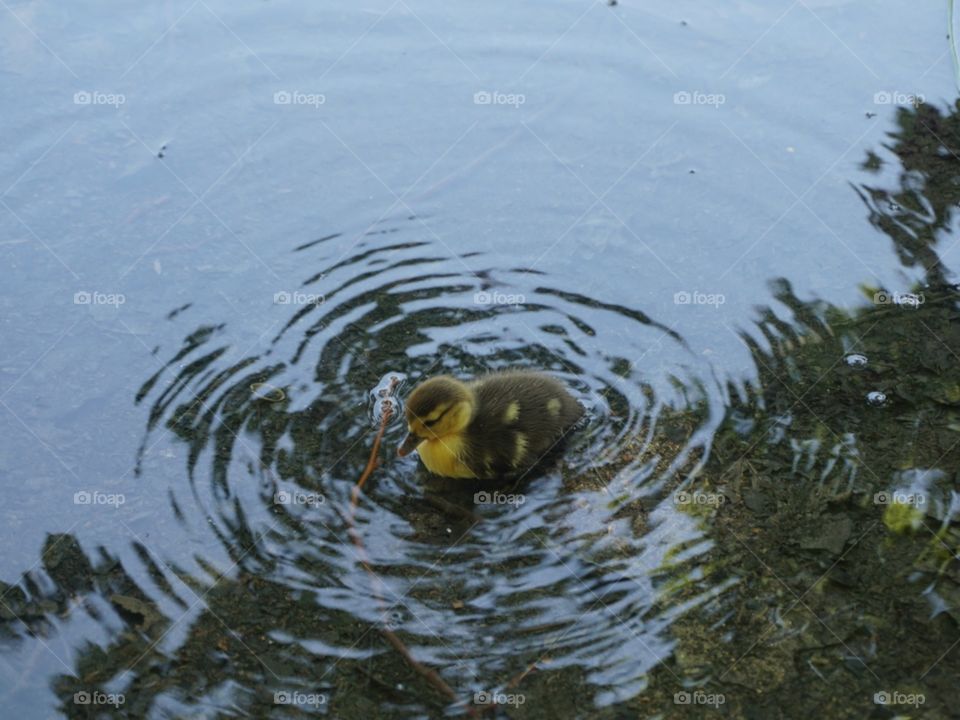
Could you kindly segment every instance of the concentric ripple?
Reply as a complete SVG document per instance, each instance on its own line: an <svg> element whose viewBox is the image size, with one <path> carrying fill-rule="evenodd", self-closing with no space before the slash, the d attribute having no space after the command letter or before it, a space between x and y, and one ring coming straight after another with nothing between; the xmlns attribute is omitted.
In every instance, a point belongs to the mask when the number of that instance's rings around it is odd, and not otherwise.
<svg viewBox="0 0 960 720"><path fill-rule="evenodd" d="M422 236L421 222L405 217L358 236L336 234L296 247L306 277L297 292L276 299L281 328L258 354L238 355L229 324L193 328L162 370L144 384L136 399L152 408L140 458L140 475L150 477L152 439L167 428L185 443L190 485L169 488L175 513L193 532L212 533L240 567L298 592L308 591L318 625L359 623L362 628L388 627L402 637L416 660L431 667L466 700L475 692L507 687L511 678L535 664L542 673L576 668L595 704L612 703L642 691L647 672L672 651L668 628L676 612L662 588L688 572L681 565L707 546L693 522L661 501L661 486L668 475L695 467L703 455L712 400L682 339L640 311L557 288L549 276L532 269L492 267L479 252L452 257L444 247ZM507 489L479 490L468 483L442 483L429 478L414 458L393 456L404 431L396 411L386 433L380 464L352 514L350 492L366 464L391 382L399 382L394 408L419 379L443 372L466 377L509 366L547 370L567 383L587 409L589 420L556 465ZM308 645L324 675L338 664L392 652L384 643L361 641L345 629ZM277 626L273 641L300 647L295 631ZM687 418L664 433L663 418ZM351 521L360 543L350 542Z"/></svg>

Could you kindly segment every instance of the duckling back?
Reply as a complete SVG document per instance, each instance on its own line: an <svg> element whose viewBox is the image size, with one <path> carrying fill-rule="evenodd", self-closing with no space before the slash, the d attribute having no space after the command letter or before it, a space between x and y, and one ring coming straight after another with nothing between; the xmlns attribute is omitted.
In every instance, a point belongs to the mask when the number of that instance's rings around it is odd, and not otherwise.
<svg viewBox="0 0 960 720"><path fill-rule="evenodd" d="M523 371L508 371L481 377L468 385L476 397L476 410L472 421L465 434L469 440L466 461L478 473L489 477L518 475L528 469L561 443L565 435L583 415L583 408L570 394L561 382L545 374Z"/></svg>

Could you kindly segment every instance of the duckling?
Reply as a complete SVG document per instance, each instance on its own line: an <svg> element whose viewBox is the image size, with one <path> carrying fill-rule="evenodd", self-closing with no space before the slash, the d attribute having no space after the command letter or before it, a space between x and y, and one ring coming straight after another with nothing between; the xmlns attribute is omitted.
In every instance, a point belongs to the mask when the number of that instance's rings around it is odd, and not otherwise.
<svg viewBox="0 0 960 720"><path fill-rule="evenodd" d="M447 375L430 378L414 388L406 404L405 412L409 433L398 450L398 455L404 456L416 449L426 468L437 475L454 478L486 479L518 476L530 468L558 444L583 415L583 409L558 380L540 373L529 371L508 371L483 376L471 382L464 382Z"/></svg>

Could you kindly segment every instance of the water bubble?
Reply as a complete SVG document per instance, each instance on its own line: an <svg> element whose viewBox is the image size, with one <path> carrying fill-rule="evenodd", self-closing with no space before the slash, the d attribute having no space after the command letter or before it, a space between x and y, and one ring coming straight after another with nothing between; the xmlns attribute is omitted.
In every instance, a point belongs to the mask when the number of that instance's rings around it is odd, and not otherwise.
<svg viewBox="0 0 960 720"><path fill-rule="evenodd" d="M886 394L880 391L870 391L866 397L867 403L872 406L878 407L886 404L887 400Z"/></svg>
<svg viewBox="0 0 960 720"><path fill-rule="evenodd" d="M844 362L849 366L858 368L866 366L868 363L868 357L859 353L849 353L844 358Z"/></svg>
<svg viewBox="0 0 960 720"><path fill-rule="evenodd" d="M397 396L397 391L405 378L401 373L391 372L381 378L376 387L370 390L368 404L368 410L372 426L379 426L386 411L390 411L392 420L396 420L402 410L401 405Z"/></svg>

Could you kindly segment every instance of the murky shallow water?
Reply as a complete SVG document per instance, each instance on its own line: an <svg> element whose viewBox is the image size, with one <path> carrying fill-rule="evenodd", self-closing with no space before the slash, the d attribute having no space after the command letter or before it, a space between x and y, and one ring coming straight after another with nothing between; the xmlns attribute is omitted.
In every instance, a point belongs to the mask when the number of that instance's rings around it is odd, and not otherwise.
<svg viewBox="0 0 960 720"><path fill-rule="evenodd" d="M885 710L874 693L948 717L958 660L955 509L956 297L946 285L957 249L951 238L960 136L948 111L909 105L920 94L937 108L954 97L943 13L876 3L615 5L576 3L465 8L402 2L343 9L170 2L124 15L14 3L1 24L3 84L18 98L1 122L15 146L2 165L3 338L0 473L4 487L3 702L23 716L431 716L463 714L493 693L511 717L864 715ZM561 462L503 492L506 503L477 502L490 487L432 482L413 459L392 457L404 430L394 420L355 514L350 493L367 462L382 407L378 391L397 376L400 400L420 378L443 371L467 377L502 367L540 367L564 379L590 413ZM886 512L876 492L930 495L926 519ZM448 700L384 640L386 629L456 694ZM924 282L923 302L864 302L863 286L900 300Z"/></svg>

